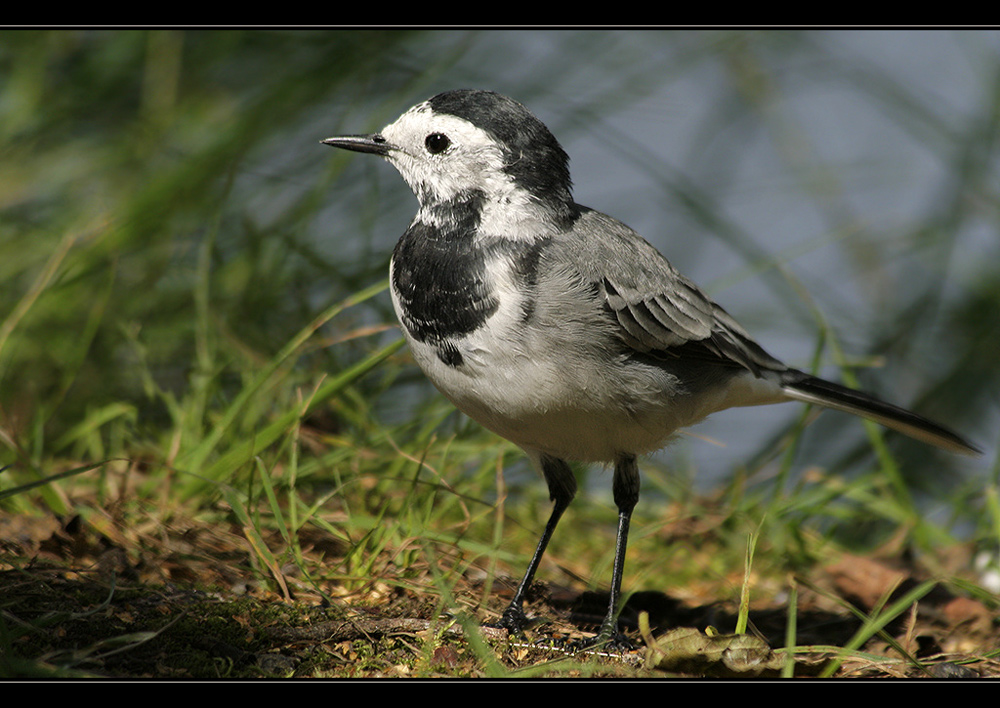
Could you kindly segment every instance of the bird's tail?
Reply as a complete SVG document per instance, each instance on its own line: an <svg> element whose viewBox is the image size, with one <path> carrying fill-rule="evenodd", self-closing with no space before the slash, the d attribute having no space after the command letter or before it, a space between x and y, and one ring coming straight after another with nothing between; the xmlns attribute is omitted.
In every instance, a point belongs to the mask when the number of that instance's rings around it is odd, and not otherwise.
<svg viewBox="0 0 1000 708"><path fill-rule="evenodd" d="M846 412L866 418L920 441L954 452L967 455L978 455L982 452L975 446L954 432L936 423L903 408L879 400L865 393L793 370L786 373L782 385L785 394L793 399Z"/></svg>

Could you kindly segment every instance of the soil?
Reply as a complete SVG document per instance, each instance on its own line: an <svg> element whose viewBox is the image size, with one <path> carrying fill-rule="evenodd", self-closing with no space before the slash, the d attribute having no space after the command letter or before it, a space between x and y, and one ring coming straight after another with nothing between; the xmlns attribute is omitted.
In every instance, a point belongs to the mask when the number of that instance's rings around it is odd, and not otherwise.
<svg viewBox="0 0 1000 708"><path fill-rule="evenodd" d="M381 577L347 592L333 581L309 581L298 564L262 569L240 528L188 521L121 531L110 514L62 520L50 517L0 515L0 594L2 598L0 675L9 678L107 678L192 679L312 677L358 678L542 676L767 678L781 676L979 678L1000 676L997 603L936 585L861 646L840 653L863 624L835 598L847 599L860 609L887 606L923 581L897 559L842 557L797 586L795 654L782 651L787 631L788 599L777 594L771 604L754 602L747 633L733 635L737 608L711 601L711 589L703 590L707 602L676 599L656 590L633 593L621 621L636 645L635 650L573 655L565 648L594 629L603 614L606 595L536 583L526 610L539 619L524 642L483 625L500 615L513 583L496 581L484 598L483 576L466 573L452 588L451 606L468 612L445 613L432 568L400 570L399 577ZM318 567L343 550L320 534L301 540L304 558Z"/></svg>

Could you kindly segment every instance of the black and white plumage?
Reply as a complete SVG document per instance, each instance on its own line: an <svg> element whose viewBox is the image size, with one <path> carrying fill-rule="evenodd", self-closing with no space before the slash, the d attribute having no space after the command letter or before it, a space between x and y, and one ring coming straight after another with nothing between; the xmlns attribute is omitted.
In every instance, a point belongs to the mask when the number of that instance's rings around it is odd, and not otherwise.
<svg viewBox="0 0 1000 708"><path fill-rule="evenodd" d="M471 418L522 448L542 471L555 507L520 586L501 623L519 635L526 624L522 601L557 522L575 494L576 483L567 461L613 463L613 489L620 516L609 609L597 641L624 641L616 623L630 516L639 496L638 456L661 449L677 431L725 408L799 400L860 415L944 449L971 455L976 448L954 433L911 412L788 367L764 351L737 322L680 273L659 252L623 223L573 202L567 155L546 127L518 102L489 91L461 90L442 93L411 108L379 134L337 137L323 141L332 146L380 155L396 167L418 198L420 209L395 248L390 267L393 304L416 362L441 392Z"/></svg>

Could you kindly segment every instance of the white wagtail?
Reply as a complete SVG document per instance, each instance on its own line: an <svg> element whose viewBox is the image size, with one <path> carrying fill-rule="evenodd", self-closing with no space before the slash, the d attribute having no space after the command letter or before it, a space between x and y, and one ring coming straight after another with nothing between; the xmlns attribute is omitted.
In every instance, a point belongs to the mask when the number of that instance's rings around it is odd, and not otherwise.
<svg viewBox="0 0 1000 708"><path fill-rule="evenodd" d="M523 609L524 598L559 519L575 495L576 481L567 461L614 463L613 493L619 516L609 607L594 643L629 642L620 632L617 617L629 523L641 489L636 457L662 448L676 432L726 408L796 400L849 412L875 421L920 440L958 453L975 454L976 448L956 434L916 414L789 367L766 353L741 326L636 233L615 219L573 202L567 155L545 125L517 101L487 90L454 90L420 102L378 133L324 139L326 145L383 156L399 171L419 200L419 210L393 251L390 268L392 302L416 362L438 389L466 415L522 448L545 478L554 507L525 575L499 624L519 636L528 622Z"/></svg>

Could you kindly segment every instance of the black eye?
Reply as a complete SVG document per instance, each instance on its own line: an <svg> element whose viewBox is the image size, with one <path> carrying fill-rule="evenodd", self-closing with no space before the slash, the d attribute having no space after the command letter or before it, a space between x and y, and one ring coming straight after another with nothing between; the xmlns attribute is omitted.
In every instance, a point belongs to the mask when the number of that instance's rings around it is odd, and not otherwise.
<svg viewBox="0 0 1000 708"><path fill-rule="evenodd" d="M439 154L448 148L451 144L450 139L445 135L441 133L432 133L425 138L425 145L428 151L432 154Z"/></svg>

